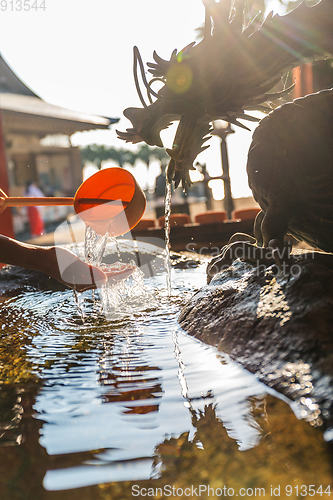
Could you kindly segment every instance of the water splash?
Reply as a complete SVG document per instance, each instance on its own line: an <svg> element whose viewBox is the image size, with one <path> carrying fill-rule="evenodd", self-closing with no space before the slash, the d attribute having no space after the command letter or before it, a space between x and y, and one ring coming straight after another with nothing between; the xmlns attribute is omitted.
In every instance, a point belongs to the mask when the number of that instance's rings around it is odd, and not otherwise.
<svg viewBox="0 0 333 500"><path fill-rule="evenodd" d="M107 232L102 236L96 233L90 226L86 226L84 245L84 261L97 267L99 267L102 261L109 236ZM86 322L85 321L85 316L84 299L81 295L76 292L75 287L73 290L74 303L75 302L82 319L82 323ZM96 302L96 298L93 292L93 301Z"/></svg>
<svg viewBox="0 0 333 500"><path fill-rule="evenodd" d="M118 315L128 315L129 311L134 312L137 307L145 303L148 298L148 293L144 281L144 274L135 264L132 260L130 264L136 269L135 270L128 279L113 283L108 282L100 288L101 312L109 319L113 318ZM109 267L115 268L115 264Z"/></svg>
<svg viewBox="0 0 333 500"><path fill-rule="evenodd" d="M164 259L166 271L167 288L167 292L169 297L171 296L171 273L170 250L170 226L171 204L171 184L167 179L166 183L165 202L165 242L166 246L165 259Z"/></svg>
<svg viewBox="0 0 333 500"><path fill-rule="evenodd" d="M143 280L144 274L132 260L129 264L121 261L121 249L118 241L107 233L103 235L99 235L90 226L86 226L85 237L83 249L83 253L76 248L78 256L88 263L100 269L105 272L108 278L108 282L102 286L98 291L92 290L92 300L94 307L94 313L105 315L108 319L113 318L117 315L126 315L136 309L137 302L142 303L148 296L146 288ZM115 247L119 261L111 264L104 264L103 259L109 241ZM83 323L85 323L86 317L85 296L77 293L74 289L74 300L76 304Z"/></svg>
<svg viewBox="0 0 333 500"><path fill-rule="evenodd" d="M118 258L121 258L121 252L118 240L115 238L111 238L111 241L115 244L118 256Z"/></svg>
<svg viewBox="0 0 333 500"><path fill-rule="evenodd" d="M73 297L80 315L81 316L82 324L84 324L85 320L85 319L84 300L82 298L77 292L75 288L73 290Z"/></svg>
<svg viewBox="0 0 333 500"><path fill-rule="evenodd" d="M85 257L85 262L97 266L101 264L104 253L109 236L108 232L101 236L97 233L89 226L87 226L85 233L84 251Z"/></svg>

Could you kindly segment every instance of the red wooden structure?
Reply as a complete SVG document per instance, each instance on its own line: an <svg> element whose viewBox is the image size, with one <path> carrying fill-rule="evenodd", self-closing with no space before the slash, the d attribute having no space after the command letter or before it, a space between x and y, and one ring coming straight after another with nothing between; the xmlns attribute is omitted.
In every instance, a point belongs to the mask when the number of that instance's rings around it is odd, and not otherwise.
<svg viewBox="0 0 333 500"><path fill-rule="evenodd" d="M8 177L6 156L5 152L5 148L3 132L2 128L1 111L0 112L0 187L5 193L9 194L9 186ZM7 207L0 215L0 233L10 237L14 237L14 234L11 209Z"/></svg>

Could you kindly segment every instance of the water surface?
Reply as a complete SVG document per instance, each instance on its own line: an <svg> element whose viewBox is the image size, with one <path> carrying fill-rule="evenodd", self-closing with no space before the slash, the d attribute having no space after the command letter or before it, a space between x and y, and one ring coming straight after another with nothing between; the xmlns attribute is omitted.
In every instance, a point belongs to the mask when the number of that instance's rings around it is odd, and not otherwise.
<svg viewBox="0 0 333 500"><path fill-rule="evenodd" d="M279 486L284 492L280 497L297 498L296 485L328 486L332 482L330 445L324 442L321 432L295 416L287 399L262 384L251 374L213 347L205 345L185 334L176 322L183 303L205 283L205 264L193 269L172 269L172 295L167 294L165 272L144 279L146 291L139 297L128 299L118 311L102 317L97 295L87 291L80 297L81 311L76 305L71 291L28 291L1 304L2 348L2 378L0 408L1 435L0 444L0 499L123 499L135 497L140 488L156 498L168 498L168 485L183 489L202 486L201 498L211 498L203 488L210 486L217 494L223 486L233 490L262 488L266 498L274 497L272 491ZM292 488L290 496L285 493L290 484ZM328 498L318 493L313 498Z"/></svg>

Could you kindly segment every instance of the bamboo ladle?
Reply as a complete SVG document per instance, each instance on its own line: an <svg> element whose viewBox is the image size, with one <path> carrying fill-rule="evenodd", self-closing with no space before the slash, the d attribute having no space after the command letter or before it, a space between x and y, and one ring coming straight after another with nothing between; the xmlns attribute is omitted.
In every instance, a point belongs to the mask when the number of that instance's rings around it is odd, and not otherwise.
<svg viewBox="0 0 333 500"><path fill-rule="evenodd" d="M119 167L112 167L98 171L81 184L74 197L9 197L0 188L0 213L8 207L31 206L50 206L73 205L76 213L85 223L93 228L97 233L102 234L107 232L114 237L121 235L132 229L141 219L146 207L146 199L142 190L131 173Z"/></svg>

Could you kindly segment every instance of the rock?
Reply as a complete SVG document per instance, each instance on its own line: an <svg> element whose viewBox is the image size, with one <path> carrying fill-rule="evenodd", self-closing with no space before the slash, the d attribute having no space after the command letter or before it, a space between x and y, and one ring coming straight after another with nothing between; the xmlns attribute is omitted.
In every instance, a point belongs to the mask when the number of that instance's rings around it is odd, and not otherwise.
<svg viewBox="0 0 333 500"><path fill-rule="evenodd" d="M38 271L25 269L17 266L7 265L0 270L0 297L14 297L21 293L39 290L48 291L46 290L57 291L69 290L65 285L41 272Z"/></svg>
<svg viewBox="0 0 333 500"><path fill-rule="evenodd" d="M256 374L261 381L281 392L294 401L299 408L301 416L307 419L314 425L323 425L329 435L333 433L330 429L333 424L332 412L333 398L333 270L319 260L312 259L313 253L294 257L292 269L294 275L278 274L277 266L259 267L237 260L226 270L216 275L210 283L193 296L183 309L179 318L180 326L191 335L226 352L250 371Z"/></svg>

